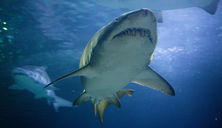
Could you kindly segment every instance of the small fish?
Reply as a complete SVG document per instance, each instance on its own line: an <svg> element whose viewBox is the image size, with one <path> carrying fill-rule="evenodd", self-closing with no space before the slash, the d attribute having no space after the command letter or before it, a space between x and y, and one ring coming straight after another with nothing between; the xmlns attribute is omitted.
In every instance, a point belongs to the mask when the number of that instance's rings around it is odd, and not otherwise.
<svg viewBox="0 0 222 128"><path fill-rule="evenodd" d="M36 66L31 65L27 66L24 66L13 69L12 74L13 77L16 83L9 87L9 89L22 90L26 90L34 94L34 96L36 99L45 98L47 99L49 105L52 104L53 104L54 107L56 112L58 112L59 108L62 107L71 107L72 105L72 103L56 95L54 91L57 88L53 87L53 86L47 89L42 88L45 86L43 85L45 85L51 82L51 81L46 71L46 67L44 66Z"/></svg>

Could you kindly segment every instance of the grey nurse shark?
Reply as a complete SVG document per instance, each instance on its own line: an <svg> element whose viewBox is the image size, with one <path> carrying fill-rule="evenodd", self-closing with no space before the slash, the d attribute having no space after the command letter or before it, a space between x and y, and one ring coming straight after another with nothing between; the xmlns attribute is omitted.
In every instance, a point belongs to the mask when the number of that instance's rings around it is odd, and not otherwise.
<svg viewBox="0 0 222 128"><path fill-rule="evenodd" d="M46 71L46 67L42 66L32 66L28 65L30 66L24 66L13 69L12 73L13 79L14 77L15 84L14 84L8 88L10 89L21 90L26 90L34 94L34 98L38 99L42 98L46 98L49 104L53 104L55 111L59 111L57 110L61 107L71 107L72 105L72 103L56 95L54 91L57 88L53 87L53 86L47 89L44 89L44 85L45 85L51 82L51 81Z"/></svg>
<svg viewBox="0 0 222 128"><path fill-rule="evenodd" d="M148 8L155 12L156 16L158 17L160 21L162 20L162 16L160 12L166 10L181 9L186 8L197 7L202 9L211 14L213 14L216 12L218 4L220 0L91 0L93 1L100 5L111 8L123 10L131 10L143 8Z"/></svg>
<svg viewBox="0 0 222 128"><path fill-rule="evenodd" d="M154 15L149 9L145 9L138 10L126 13L117 18L109 24L98 31L91 39L88 43L84 50L81 58L80 63L79 69L57 79L46 86L47 87L52 84L60 80L70 77L79 76L84 89L81 95L74 101L73 105L77 105L84 102L91 101L94 105L95 116L98 111L99 115L101 124L103 121L103 113L105 109L108 105L113 104L120 108L120 103L119 99L125 94L131 96L134 90L130 89L122 89L129 83L136 83L143 86L152 88L168 95L174 96L175 94L174 90L168 82L162 77L152 69L148 66L151 62L153 53L157 43L157 23L156 19Z"/></svg>

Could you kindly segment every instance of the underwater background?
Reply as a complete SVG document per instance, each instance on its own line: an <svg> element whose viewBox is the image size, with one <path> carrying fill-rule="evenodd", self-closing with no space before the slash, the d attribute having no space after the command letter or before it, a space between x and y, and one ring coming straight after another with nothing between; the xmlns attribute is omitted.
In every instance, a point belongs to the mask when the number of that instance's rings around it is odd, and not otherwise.
<svg viewBox="0 0 222 128"><path fill-rule="evenodd" d="M158 43L154 55L153 60L150 66L167 80L175 89L176 96L172 97L151 89L134 84L130 84L126 87L135 90L132 97L124 96L121 100L121 109L111 105L104 111L104 123L100 125L98 117L94 118L93 105L89 102L82 104L77 107L60 108L59 112L55 112L54 108L48 104L45 98L35 99L33 94L26 90L12 90L8 88L15 83L11 73L14 68L27 65L46 66L46 70L50 78L54 79L73 70L78 68L80 57L85 46L96 31L126 11L124 11L103 7L89 0L4 0L0 0L0 89L0 128L94 128L98 127L111 128L218 128L222 128L222 1L220 1L217 11L215 15L211 15L198 8L192 8L164 11L163 14L163 23L158 23ZM78 77L74 77L57 83L55 93L59 96L72 102L81 94L83 88Z"/></svg>

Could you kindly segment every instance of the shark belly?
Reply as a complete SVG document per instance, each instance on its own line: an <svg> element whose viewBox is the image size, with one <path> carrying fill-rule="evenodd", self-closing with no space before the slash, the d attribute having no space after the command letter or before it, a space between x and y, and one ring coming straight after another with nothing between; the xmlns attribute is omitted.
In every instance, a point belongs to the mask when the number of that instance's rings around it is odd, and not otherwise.
<svg viewBox="0 0 222 128"><path fill-rule="evenodd" d="M95 50L94 55L91 60L98 60L96 61L92 61L91 65L97 74L95 77L89 78L84 78L86 77L81 78L84 87L87 93L90 95L102 97L111 96L121 89L125 87L128 83L130 83L135 76L141 72L148 63L148 61L154 49L150 46L152 45L148 38L143 38L142 39L140 35L132 36L127 35L114 39L108 42L106 42L97 50Z"/></svg>

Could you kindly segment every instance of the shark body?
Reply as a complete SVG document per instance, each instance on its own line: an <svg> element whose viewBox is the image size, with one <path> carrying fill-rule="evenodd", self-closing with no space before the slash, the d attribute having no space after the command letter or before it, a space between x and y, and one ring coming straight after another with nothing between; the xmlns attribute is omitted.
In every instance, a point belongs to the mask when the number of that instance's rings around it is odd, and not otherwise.
<svg viewBox="0 0 222 128"><path fill-rule="evenodd" d="M72 103L56 95L54 91L55 89L52 85L50 88L46 89L43 88L45 84L47 84L51 82L51 81L46 71L46 67L42 66L36 66L30 65L28 66L24 66L13 69L12 73L13 79L14 77L15 84L14 84L8 88L10 89L19 90L26 90L34 94L34 98L38 99L42 98L46 98L48 102L48 104L53 104L55 111L59 111L59 107L71 107L72 105Z"/></svg>
<svg viewBox="0 0 222 128"><path fill-rule="evenodd" d="M210 14L215 14L218 4L220 0L91 0L98 4L103 6L115 9L124 10L133 10L143 8L148 8L155 12L156 17L157 17L159 22L162 22L162 13L160 12L167 10L181 9L186 8L196 7L200 8L204 10Z"/></svg>
<svg viewBox="0 0 222 128"><path fill-rule="evenodd" d="M91 101L94 105L95 116L98 111L101 123L103 122L103 113L105 109L108 105L113 104L120 108L119 100L124 94L131 96L134 90L128 89L122 89L129 83L135 83L155 89L160 91L166 94L174 96L175 94L173 89L169 83L154 71L148 66L151 62L153 53L156 46L157 40L157 23L156 19L154 15L149 9L144 9L138 10L126 13L117 18L109 24L98 31L91 39L86 46L81 58L80 63L79 69L73 72L59 78L47 85L46 87L60 80L70 77L76 76L80 76L80 79L84 88L82 94L75 100L73 104L77 105L83 102Z"/></svg>

